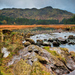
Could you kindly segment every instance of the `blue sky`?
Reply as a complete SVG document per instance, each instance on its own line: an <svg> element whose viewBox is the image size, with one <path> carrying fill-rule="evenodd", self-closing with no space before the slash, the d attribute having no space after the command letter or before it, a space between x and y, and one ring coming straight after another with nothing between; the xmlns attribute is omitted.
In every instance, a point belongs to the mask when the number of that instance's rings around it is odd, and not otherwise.
<svg viewBox="0 0 75 75"><path fill-rule="evenodd" d="M70 12L75 13L75 0L0 0L0 9L7 8L24 8L22 9L27 8L38 8L38 9L48 6L53 6L51 7L56 8L69 11Z"/></svg>

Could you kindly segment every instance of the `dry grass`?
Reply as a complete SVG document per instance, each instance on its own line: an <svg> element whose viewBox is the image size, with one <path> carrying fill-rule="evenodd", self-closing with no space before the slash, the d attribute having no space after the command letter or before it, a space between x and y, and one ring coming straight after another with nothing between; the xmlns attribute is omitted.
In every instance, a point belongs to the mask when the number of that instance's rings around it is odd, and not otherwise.
<svg viewBox="0 0 75 75"><path fill-rule="evenodd" d="M40 27L44 27L48 28L47 27L59 29L57 28L63 28L61 29L73 26L75 26L75 24L70 25L72 24L68 25L60 24L58 25L0 25L0 29L11 29L9 30L20 29L29 28Z"/></svg>

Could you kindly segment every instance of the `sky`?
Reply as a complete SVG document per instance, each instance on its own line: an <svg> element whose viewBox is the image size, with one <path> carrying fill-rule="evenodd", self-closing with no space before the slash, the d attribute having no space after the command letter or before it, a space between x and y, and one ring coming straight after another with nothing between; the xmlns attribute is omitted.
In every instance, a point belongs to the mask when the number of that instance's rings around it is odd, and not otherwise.
<svg viewBox="0 0 75 75"><path fill-rule="evenodd" d="M29 8L37 8L38 9L43 8L47 6L52 6L54 8L63 9L61 10L66 10L75 14L75 0L0 0L0 9L7 8L24 8L22 9Z"/></svg>

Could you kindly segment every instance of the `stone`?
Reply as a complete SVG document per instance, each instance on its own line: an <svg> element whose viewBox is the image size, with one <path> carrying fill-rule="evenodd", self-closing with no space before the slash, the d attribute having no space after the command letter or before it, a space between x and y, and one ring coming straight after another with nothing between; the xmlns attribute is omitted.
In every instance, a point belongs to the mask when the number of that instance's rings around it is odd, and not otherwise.
<svg viewBox="0 0 75 75"><path fill-rule="evenodd" d="M26 38L25 40L30 42L31 44L35 44L34 40L29 38Z"/></svg>
<svg viewBox="0 0 75 75"><path fill-rule="evenodd" d="M61 44L58 42L54 41L53 44L53 46L59 46Z"/></svg>
<svg viewBox="0 0 75 75"><path fill-rule="evenodd" d="M69 35L68 38L69 39L74 39L74 36L73 35Z"/></svg>
<svg viewBox="0 0 75 75"><path fill-rule="evenodd" d="M36 43L37 43L38 46L41 46L43 44L43 40L38 39Z"/></svg>
<svg viewBox="0 0 75 75"><path fill-rule="evenodd" d="M27 41L27 42L24 43L25 48L26 47L30 45L31 45L31 43Z"/></svg>
<svg viewBox="0 0 75 75"><path fill-rule="evenodd" d="M50 38L49 37L48 42L53 42L53 40L54 39Z"/></svg>
<svg viewBox="0 0 75 75"><path fill-rule="evenodd" d="M6 50L8 49L4 47L1 49L1 51L4 55L2 56L5 58L9 56L10 52Z"/></svg>
<svg viewBox="0 0 75 75"><path fill-rule="evenodd" d="M50 42L43 42L43 46L51 46Z"/></svg>

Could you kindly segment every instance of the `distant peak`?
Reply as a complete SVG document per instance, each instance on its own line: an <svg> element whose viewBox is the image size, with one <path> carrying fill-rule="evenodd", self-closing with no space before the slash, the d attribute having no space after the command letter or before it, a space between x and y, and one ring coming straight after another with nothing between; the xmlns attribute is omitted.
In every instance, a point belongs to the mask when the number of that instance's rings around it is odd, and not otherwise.
<svg viewBox="0 0 75 75"><path fill-rule="evenodd" d="M37 10L37 8L32 8L32 10Z"/></svg>
<svg viewBox="0 0 75 75"><path fill-rule="evenodd" d="M48 6L44 8L48 8L52 9L52 7L51 6Z"/></svg>
<svg viewBox="0 0 75 75"><path fill-rule="evenodd" d="M48 7L40 8L43 9L54 9L50 6L46 6Z"/></svg>

